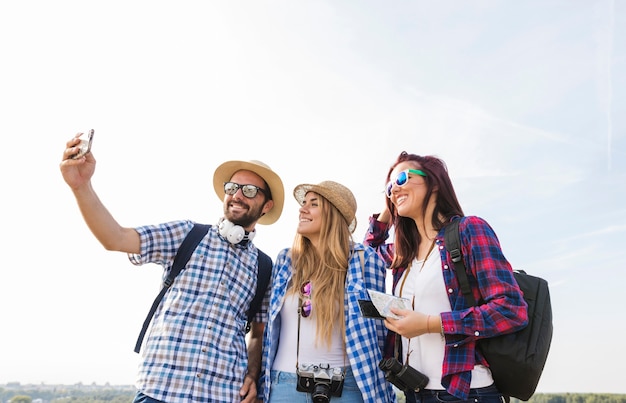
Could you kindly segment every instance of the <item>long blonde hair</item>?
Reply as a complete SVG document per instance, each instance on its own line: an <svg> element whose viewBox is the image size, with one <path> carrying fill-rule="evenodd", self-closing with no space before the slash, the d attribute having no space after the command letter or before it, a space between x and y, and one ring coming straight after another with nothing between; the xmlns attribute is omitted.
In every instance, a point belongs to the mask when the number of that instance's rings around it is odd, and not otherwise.
<svg viewBox="0 0 626 403"><path fill-rule="evenodd" d="M311 281L313 285L311 298L312 306L316 316L316 345L321 340L330 348L333 331L339 326L340 334L345 336L344 304L345 282L351 253L352 235L344 218L339 211L325 198L319 195L321 212L324 218L321 225L318 250L304 235L296 234L291 251L292 261L292 285L288 293L299 293L301 285L307 281Z"/></svg>

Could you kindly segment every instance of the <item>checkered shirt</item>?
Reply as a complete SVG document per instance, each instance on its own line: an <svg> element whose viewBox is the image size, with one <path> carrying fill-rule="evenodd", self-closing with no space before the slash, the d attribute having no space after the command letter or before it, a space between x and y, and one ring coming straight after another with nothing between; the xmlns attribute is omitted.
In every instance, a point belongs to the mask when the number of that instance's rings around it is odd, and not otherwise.
<svg viewBox="0 0 626 403"><path fill-rule="evenodd" d="M177 277L165 295L153 318L141 351L141 358L136 387L150 397L169 403L181 402L218 402L231 403L240 400L239 393L247 368L247 349L245 341L246 312L255 293L257 278L257 249L250 243L244 246L231 244L218 234L216 226L211 226L208 233L200 243L186 266ZM164 267L164 277L171 268L176 252L194 223L190 221L176 221L153 226L145 226L136 228L141 238L141 251L139 255L129 254L129 260L136 265L154 263ZM269 286L263 305L255 320L266 322L269 293Z"/></svg>

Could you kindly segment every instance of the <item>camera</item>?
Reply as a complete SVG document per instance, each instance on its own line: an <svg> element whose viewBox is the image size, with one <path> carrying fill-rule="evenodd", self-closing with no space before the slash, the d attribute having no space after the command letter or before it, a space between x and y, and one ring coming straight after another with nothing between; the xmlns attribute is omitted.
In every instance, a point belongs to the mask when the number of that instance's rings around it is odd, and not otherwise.
<svg viewBox="0 0 626 403"><path fill-rule="evenodd" d="M311 393L313 403L324 403L329 402L331 396L341 397L344 380L344 370L341 368L330 368L330 364L322 364L318 365L308 364L299 364L297 370L297 381L296 390L302 392L307 392Z"/></svg>
<svg viewBox="0 0 626 403"><path fill-rule="evenodd" d="M385 374L385 379L390 382L402 391L418 391L423 388L428 384L429 378L425 375L408 365L403 365L396 359L394 357L380 360L379 367Z"/></svg>

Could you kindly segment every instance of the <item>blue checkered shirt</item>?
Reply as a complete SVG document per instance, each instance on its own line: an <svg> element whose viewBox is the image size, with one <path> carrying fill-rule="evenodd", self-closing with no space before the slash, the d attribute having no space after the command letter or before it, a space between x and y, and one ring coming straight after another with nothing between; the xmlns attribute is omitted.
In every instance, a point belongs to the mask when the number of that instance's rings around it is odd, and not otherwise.
<svg viewBox="0 0 626 403"><path fill-rule="evenodd" d="M136 387L146 395L165 402L222 402L229 403L240 401L239 393L247 368L247 349L245 341L246 312L255 293L257 278L257 249L250 243L244 246L231 244L218 234L216 226L211 226L208 233L200 243L185 268L177 277L165 295L153 318L141 351L141 358ZM130 254L129 258L133 264L155 263L164 267L164 277L171 267L178 248L194 223L189 221L177 221L153 226L145 226L136 228L141 238L141 255ZM255 320L266 322L270 287L263 305Z"/></svg>
<svg viewBox="0 0 626 403"><path fill-rule="evenodd" d="M386 265L373 249L359 244L354 244L355 250L364 250L364 267L362 271L358 253L352 255L348 269L344 296L345 300L346 345L348 360L365 403L396 402L392 385L385 380L383 372L378 368L387 331L381 320L365 318L361 315L357 299L370 299L366 288L385 292ZM265 402L269 402L271 377L270 373L278 348L280 332L280 312L292 273L292 264L288 248L279 253L273 268L269 320L264 330L262 376L260 380L260 391Z"/></svg>

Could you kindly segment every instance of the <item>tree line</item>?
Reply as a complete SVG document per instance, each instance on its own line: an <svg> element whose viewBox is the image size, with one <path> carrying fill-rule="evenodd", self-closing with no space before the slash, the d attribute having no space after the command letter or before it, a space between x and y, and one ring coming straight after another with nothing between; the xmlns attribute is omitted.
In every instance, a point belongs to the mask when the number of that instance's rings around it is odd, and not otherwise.
<svg viewBox="0 0 626 403"><path fill-rule="evenodd" d="M626 403L626 394L601 394L594 393L590 394L582 393L559 393L555 394L536 394L527 402L532 403ZM517 399L511 399L511 403L519 403L523 401Z"/></svg>
<svg viewBox="0 0 626 403"><path fill-rule="evenodd" d="M131 403L136 393L134 390L110 389L106 389L99 391L85 391L60 388L51 390L29 389L14 389L8 390L0 388L0 403L33 403L33 401L39 401L43 403Z"/></svg>

